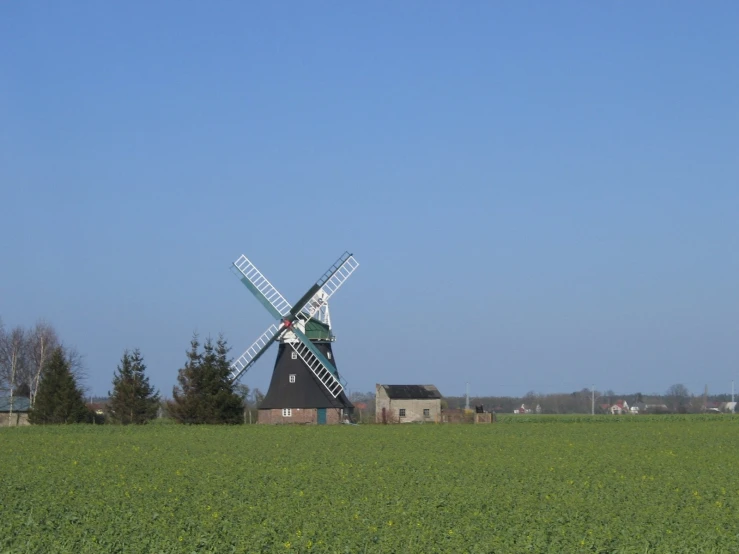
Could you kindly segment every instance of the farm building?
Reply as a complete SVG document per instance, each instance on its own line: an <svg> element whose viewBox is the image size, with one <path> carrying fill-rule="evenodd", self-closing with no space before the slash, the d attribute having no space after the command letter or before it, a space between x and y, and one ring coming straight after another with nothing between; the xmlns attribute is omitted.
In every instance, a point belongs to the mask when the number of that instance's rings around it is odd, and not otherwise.
<svg viewBox="0 0 739 554"><path fill-rule="evenodd" d="M9 426L18 426L29 425L28 416L28 412L30 408L30 400L25 397L13 397L12 402L12 411L11 408L11 401L10 397L0 397L0 427Z"/></svg>
<svg viewBox="0 0 739 554"><path fill-rule="evenodd" d="M376 422L385 423L436 422L441 413L441 394L434 385L386 385L376 384Z"/></svg>

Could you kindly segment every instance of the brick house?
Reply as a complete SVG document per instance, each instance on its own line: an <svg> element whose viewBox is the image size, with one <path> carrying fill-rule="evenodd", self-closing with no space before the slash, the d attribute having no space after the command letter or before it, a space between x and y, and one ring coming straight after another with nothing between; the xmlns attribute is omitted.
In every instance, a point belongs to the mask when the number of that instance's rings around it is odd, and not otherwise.
<svg viewBox="0 0 739 554"><path fill-rule="evenodd" d="M435 422L439 419L441 412L441 394L434 385L386 385L376 384L376 423L385 423Z"/></svg>

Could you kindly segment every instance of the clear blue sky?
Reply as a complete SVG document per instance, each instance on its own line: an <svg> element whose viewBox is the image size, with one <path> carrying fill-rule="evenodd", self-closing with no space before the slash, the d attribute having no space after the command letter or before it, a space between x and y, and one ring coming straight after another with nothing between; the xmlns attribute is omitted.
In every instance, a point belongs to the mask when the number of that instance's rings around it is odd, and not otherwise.
<svg viewBox="0 0 739 554"><path fill-rule="evenodd" d="M43 317L85 355L90 392L105 395L124 348L140 347L155 385L169 396L194 329L204 337L224 332L237 356L267 327L271 318L228 269L242 252L251 258L292 302L345 250L353 251L362 265L332 300L338 366L352 390L371 391L376 383L434 383L447 395L463 394L466 380L475 394L573 391L590 385L619 392L660 392L681 381L693 392L726 392L739 373L739 10L737 2L120 2L35 2L0 3L0 314L6 325L29 325ZM247 374L244 383L267 390L274 352Z"/></svg>

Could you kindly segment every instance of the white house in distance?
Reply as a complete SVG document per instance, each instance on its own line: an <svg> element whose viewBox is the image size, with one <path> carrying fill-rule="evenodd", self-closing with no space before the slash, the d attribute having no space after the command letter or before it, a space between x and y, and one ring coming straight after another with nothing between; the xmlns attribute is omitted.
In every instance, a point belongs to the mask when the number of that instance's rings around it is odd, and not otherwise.
<svg viewBox="0 0 739 554"><path fill-rule="evenodd" d="M628 404L625 400L619 400L608 409L611 414L615 415L619 415L631 413L630 408Z"/></svg>
<svg viewBox="0 0 739 554"><path fill-rule="evenodd" d="M376 423L385 423L436 422L441 412L441 394L434 385L388 385L376 384Z"/></svg>

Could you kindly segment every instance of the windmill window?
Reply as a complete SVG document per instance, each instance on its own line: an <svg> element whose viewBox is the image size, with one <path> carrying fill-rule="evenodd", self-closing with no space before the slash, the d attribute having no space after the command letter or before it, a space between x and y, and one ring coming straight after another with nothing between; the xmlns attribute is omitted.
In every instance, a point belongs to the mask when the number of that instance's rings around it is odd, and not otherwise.
<svg viewBox="0 0 739 554"><path fill-rule="evenodd" d="M288 408L286 408L282 410L282 416L285 417L291 417L292 415L292 409Z"/></svg>
<svg viewBox="0 0 739 554"><path fill-rule="evenodd" d="M331 352L327 352L327 357L330 361L332 359L332 355Z"/></svg>
<svg viewBox="0 0 739 554"><path fill-rule="evenodd" d="M296 360L297 358L297 352L293 350L291 353L291 359Z"/></svg>
<svg viewBox="0 0 739 554"><path fill-rule="evenodd" d="M289 377L289 382L291 383L295 383L296 377L296 375L294 374L290 374Z"/></svg>
<svg viewBox="0 0 739 554"><path fill-rule="evenodd" d="M399 410L399 417L405 417L406 415L406 409L402 408L400 409Z"/></svg>
<svg viewBox="0 0 739 554"><path fill-rule="evenodd" d="M423 412L424 417L430 417L430 409L424 409Z"/></svg>

